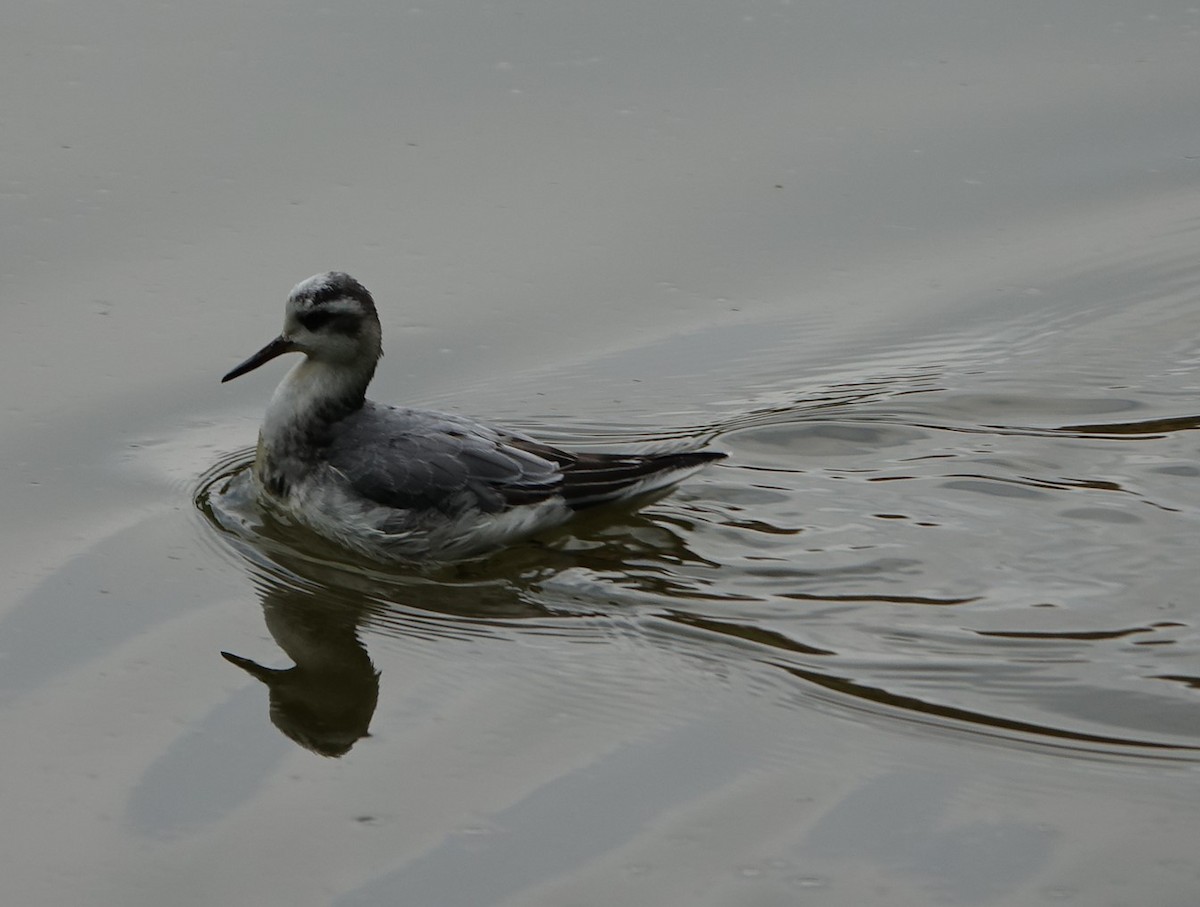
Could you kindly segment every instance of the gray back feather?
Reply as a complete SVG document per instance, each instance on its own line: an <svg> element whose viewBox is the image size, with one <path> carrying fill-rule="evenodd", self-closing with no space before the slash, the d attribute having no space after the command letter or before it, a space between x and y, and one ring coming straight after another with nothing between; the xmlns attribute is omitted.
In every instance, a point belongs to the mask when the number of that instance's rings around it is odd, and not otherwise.
<svg viewBox="0 0 1200 907"><path fill-rule="evenodd" d="M489 427L451 414L384 406L368 401L361 410L344 419L333 434L327 454L328 462L340 472L358 494L385 506L400 509L464 510L474 508L494 513L509 505L545 500L560 489L563 477L557 463L509 444L511 438Z"/></svg>

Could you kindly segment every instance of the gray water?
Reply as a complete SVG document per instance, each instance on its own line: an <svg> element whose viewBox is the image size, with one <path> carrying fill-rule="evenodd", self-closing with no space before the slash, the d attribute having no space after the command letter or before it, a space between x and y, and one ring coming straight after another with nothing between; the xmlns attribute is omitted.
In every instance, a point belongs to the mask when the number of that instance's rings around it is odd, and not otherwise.
<svg viewBox="0 0 1200 907"><path fill-rule="evenodd" d="M442 3L412 8L370 1L343 5L18 4L6 14L0 107L0 452L0 722L0 850L6 902L25 905L845 905L1178 905L1200 903L1200 620L1196 592L1200 477L1200 9L1183 3ZM730 457L640 513L613 512L456 568L408 573L357 562L264 516L242 492L258 420L283 364L222 387L218 377L277 333L288 288L329 267L351 271L376 293L386 338L375 398L466 412L564 444L608 450L703 437Z"/></svg>

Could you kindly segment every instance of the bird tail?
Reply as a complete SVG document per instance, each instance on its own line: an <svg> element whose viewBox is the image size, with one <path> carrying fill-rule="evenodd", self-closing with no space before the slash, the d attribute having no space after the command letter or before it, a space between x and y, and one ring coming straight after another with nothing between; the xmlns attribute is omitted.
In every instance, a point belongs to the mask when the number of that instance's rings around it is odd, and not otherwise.
<svg viewBox="0 0 1200 907"><path fill-rule="evenodd" d="M563 493L567 504L575 510L647 496L668 490L709 463L726 458L726 454L713 451L691 451L687 452L622 455L610 454L580 454L564 471Z"/></svg>

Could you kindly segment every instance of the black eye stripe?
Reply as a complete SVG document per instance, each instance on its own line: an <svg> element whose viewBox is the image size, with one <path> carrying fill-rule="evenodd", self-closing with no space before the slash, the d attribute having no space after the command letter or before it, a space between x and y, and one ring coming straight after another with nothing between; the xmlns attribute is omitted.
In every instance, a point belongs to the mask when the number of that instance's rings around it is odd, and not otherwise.
<svg viewBox="0 0 1200 907"><path fill-rule="evenodd" d="M310 331L315 331L327 324L334 318L335 313L327 311L316 310L299 314L298 319L303 326Z"/></svg>
<svg viewBox="0 0 1200 907"><path fill-rule="evenodd" d="M357 332L362 317L355 313L335 312L318 309L297 315L299 323L311 332L322 331L328 333L353 334Z"/></svg>

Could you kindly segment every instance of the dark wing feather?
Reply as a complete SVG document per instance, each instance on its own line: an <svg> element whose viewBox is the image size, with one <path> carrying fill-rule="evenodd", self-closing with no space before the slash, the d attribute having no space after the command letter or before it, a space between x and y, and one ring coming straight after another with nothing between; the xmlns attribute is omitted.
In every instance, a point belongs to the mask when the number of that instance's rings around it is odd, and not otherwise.
<svg viewBox="0 0 1200 907"><path fill-rule="evenodd" d="M455 415L382 406L368 401L363 409L344 420L333 434L327 453L330 464L340 471L358 495L398 510L439 510L456 513L472 509L495 513L509 506L538 503L560 494L571 508L580 509L670 487L684 473L726 456L720 452L700 451L619 455L598 453L571 453L519 435L509 434Z"/></svg>
<svg viewBox="0 0 1200 907"><path fill-rule="evenodd" d="M507 443L507 437L487 427L453 415L380 406L369 402L362 410L347 418L335 434L326 455L331 465L338 469L358 494L381 505L402 510L439 510L456 513L474 508L493 513L511 505L537 503L559 492L563 479L557 462Z"/></svg>
<svg viewBox="0 0 1200 907"><path fill-rule="evenodd" d="M707 463L726 458L724 452L698 451L618 455L597 453L574 454L522 438L515 438L511 444L559 464L563 474L562 493L568 505L577 510L617 500L627 496L638 484L646 484L648 492L670 485L669 475L695 469ZM657 477L663 479L659 484L652 481Z"/></svg>

